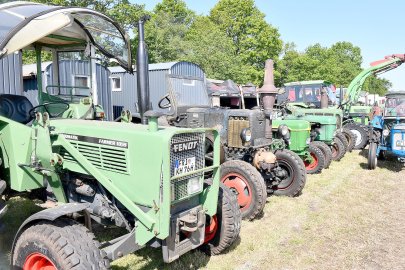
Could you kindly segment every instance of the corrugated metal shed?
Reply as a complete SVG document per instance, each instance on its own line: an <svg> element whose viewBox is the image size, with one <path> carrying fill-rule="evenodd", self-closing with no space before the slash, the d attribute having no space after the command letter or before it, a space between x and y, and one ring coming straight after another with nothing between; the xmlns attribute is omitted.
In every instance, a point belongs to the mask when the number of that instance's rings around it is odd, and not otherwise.
<svg viewBox="0 0 405 270"><path fill-rule="evenodd" d="M96 66L96 72L98 92L98 102L103 108L106 114L107 120L113 120L112 103L110 78L110 71L105 67L98 64ZM65 86L74 86L73 82L74 76L90 76L90 66L88 62L75 60L73 61L65 60L59 62L60 85ZM36 73L36 69L33 71L35 65L24 65L23 70L23 74L28 74L33 73L31 77L28 76L24 77L24 90L25 94L34 105L34 106L38 104L37 96L38 96ZM43 89L45 90L47 86L51 86L53 81L52 74L52 62L42 62ZM48 87L51 92L53 87Z"/></svg>
<svg viewBox="0 0 405 270"><path fill-rule="evenodd" d="M23 92L22 69L22 58L20 53L16 53L18 54L13 54L0 60L0 94L16 94L21 95Z"/></svg>
<svg viewBox="0 0 405 270"><path fill-rule="evenodd" d="M196 96L195 93L201 93L201 91L191 91L196 88L204 88L205 92L205 72L197 65L190 62L180 61L182 62L175 62L152 64L149 65L149 74L150 96L152 107L155 110L166 111L159 108L158 105L159 100L167 94L169 85L172 87L177 87L180 91L184 93L183 98L199 104L205 104L207 101L205 96ZM132 74L126 73L121 67L110 67L111 74L111 78L119 78L120 81L119 88L112 87L112 101L115 120L119 116L122 109L129 109L133 115L138 116L137 101L137 86L136 71Z"/></svg>

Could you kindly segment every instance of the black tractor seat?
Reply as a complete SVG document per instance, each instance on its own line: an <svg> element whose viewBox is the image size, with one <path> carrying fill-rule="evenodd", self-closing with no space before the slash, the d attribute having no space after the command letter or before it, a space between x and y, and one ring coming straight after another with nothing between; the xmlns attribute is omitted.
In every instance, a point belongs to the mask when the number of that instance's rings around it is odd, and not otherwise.
<svg viewBox="0 0 405 270"><path fill-rule="evenodd" d="M28 112L33 108L32 103L24 96L8 94L0 94L0 115L22 124L28 124L32 119Z"/></svg>

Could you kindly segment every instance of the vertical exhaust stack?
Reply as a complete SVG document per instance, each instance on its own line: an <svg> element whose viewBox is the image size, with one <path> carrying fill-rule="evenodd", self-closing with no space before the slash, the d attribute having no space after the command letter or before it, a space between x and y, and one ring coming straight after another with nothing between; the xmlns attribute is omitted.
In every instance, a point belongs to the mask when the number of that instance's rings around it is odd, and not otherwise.
<svg viewBox="0 0 405 270"><path fill-rule="evenodd" d="M328 98L327 91L325 87L322 87L320 91L321 96L320 99L320 105L321 109L328 108Z"/></svg>
<svg viewBox="0 0 405 270"><path fill-rule="evenodd" d="M273 69L274 67L274 63L272 59L267 59L265 65L264 84L258 91L261 97L263 105L266 118L265 132L265 136L268 140L272 138L272 125L271 116L276 96L278 91L274 84L274 73Z"/></svg>
<svg viewBox="0 0 405 270"><path fill-rule="evenodd" d="M150 102L149 91L149 77L148 68L149 64L147 46L144 39L144 23L150 19L150 15L145 15L139 19L138 24L138 43L136 64L137 82L138 106L142 124L147 124L148 122L147 118L144 113L149 110Z"/></svg>

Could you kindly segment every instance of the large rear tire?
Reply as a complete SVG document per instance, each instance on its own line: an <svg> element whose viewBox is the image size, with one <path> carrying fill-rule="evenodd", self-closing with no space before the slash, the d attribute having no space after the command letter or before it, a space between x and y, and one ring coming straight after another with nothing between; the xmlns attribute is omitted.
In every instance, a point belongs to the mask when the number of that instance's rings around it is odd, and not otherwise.
<svg viewBox="0 0 405 270"><path fill-rule="evenodd" d="M348 142L348 143L347 151L351 153L354 148L356 141L356 136L353 132L346 128L343 128L342 131L343 134L346 138Z"/></svg>
<svg viewBox="0 0 405 270"><path fill-rule="evenodd" d="M332 152L328 145L325 143L321 141L315 141L311 142L311 145L318 147L323 152L325 159L325 168L329 168L330 165L332 161Z"/></svg>
<svg viewBox="0 0 405 270"><path fill-rule="evenodd" d="M300 195L305 185L306 181L306 171L305 166L301 158L295 153L286 149L281 150L277 150L275 153L277 160L278 166L286 172L286 176L279 185L273 187L273 194L279 196L287 196L294 197Z"/></svg>
<svg viewBox="0 0 405 270"><path fill-rule="evenodd" d="M369 170L373 170L376 169L377 165L377 144L375 142L371 142L369 146L368 161L368 168Z"/></svg>
<svg viewBox="0 0 405 270"><path fill-rule="evenodd" d="M335 137L331 146L332 156L332 160L336 161L340 161L342 159L346 152L346 150L341 140L336 137Z"/></svg>
<svg viewBox="0 0 405 270"><path fill-rule="evenodd" d="M221 182L232 190L236 194L238 203L239 204L243 219L253 220L257 216L262 213L267 197L267 190L265 182L262 176L255 167L245 161L237 160L233 160L225 162L221 166Z"/></svg>
<svg viewBox="0 0 405 270"><path fill-rule="evenodd" d="M308 162L304 161L304 166L305 164L307 174L315 174L320 173L325 166L325 157L321 149L316 146L310 143L308 151L310 154L312 158L312 162Z"/></svg>
<svg viewBox="0 0 405 270"><path fill-rule="evenodd" d="M353 123L351 123L344 126L344 127L350 130L356 136L356 140L355 144L354 149L364 149L368 143L368 135L366 130L359 124Z"/></svg>
<svg viewBox="0 0 405 270"><path fill-rule="evenodd" d="M106 256L105 252L99 249L100 244L95 238L84 226L69 219L62 218L52 222L42 221L25 230L18 238L12 256L12 268L21 270L42 269L41 266L47 266L49 270L54 269L60 270L77 269L109 269L109 261Z"/></svg>
<svg viewBox="0 0 405 270"><path fill-rule="evenodd" d="M231 246L238 237L240 232L242 216L235 194L227 187L221 183L220 183L217 214L213 217L207 217L207 223L205 233L205 243L199 248L208 255L217 255L221 253Z"/></svg>

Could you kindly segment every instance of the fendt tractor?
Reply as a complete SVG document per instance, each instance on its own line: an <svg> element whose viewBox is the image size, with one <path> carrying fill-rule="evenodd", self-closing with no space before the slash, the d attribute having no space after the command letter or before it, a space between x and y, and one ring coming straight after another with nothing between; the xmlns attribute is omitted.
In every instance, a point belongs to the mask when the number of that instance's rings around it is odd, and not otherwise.
<svg viewBox="0 0 405 270"><path fill-rule="evenodd" d="M347 151L351 151L354 146L355 137L353 133L342 127L342 114L340 109L328 108L327 92L331 90L319 84L322 81L305 81L299 82L286 83L282 89L280 89L280 93L277 97L279 112L279 116L283 119L300 119L309 121L311 124L311 139L316 145L326 149L325 144L328 145L332 152L332 160L338 161L344 156Z"/></svg>
<svg viewBox="0 0 405 270"><path fill-rule="evenodd" d="M311 140L310 133L310 122L303 120L291 120L273 119L272 122L273 138L283 139L282 133L287 131L282 131L287 127L290 134L290 137L284 141L288 149L299 155L304 162L307 174L312 174L319 173L331 163L331 154L326 157L321 149L313 144L310 144ZM256 89L258 88L252 84L238 86L233 82L229 80L213 86L208 86L209 93L213 102L213 106L232 106L243 109L261 109L260 99ZM214 101L218 99L219 97L219 101Z"/></svg>
<svg viewBox="0 0 405 270"><path fill-rule="evenodd" d="M7 200L14 196L25 196L41 200L45 209L27 218L16 233L11 252L11 268L28 270L37 269L108 269L111 261L146 246L161 247L164 261L171 262L192 249L200 248L208 254L219 254L235 241L240 231L241 215L236 196L226 187L220 184L220 136L216 131L202 128L188 129L158 126L154 111L142 112L144 117L149 119L149 124L131 125L104 121L68 118L64 114L69 112L73 95L84 104L90 104L89 97L76 96L73 90L68 98L64 92L60 95L55 94L55 101L42 103L34 107L25 96L5 94L0 95L0 194L1 201L0 216L7 215ZM50 6L26 2L12 2L0 5L0 18L3 23L0 38L0 55L4 57L22 49L31 49L52 51L92 48L88 52L97 49L97 55L111 58L131 72L131 59L129 38L118 24L104 15L90 9ZM128 233L100 244L91 232L92 225L99 224L108 228L115 227L126 229ZM213 143L212 163L205 165L205 147L207 133ZM139 90L144 98L148 94L144 85ZM139 32L143 32L144 17L139 22ZM140 41L138 51L142 51L146 45ZM143 61L138 55L137 67ZM39 84L39 95L43 94Z"/></svg>
<svg viewBox="0 0 405 270"><path fill-rule="evenodd" d="M290 139L290 133L286 126L280 128L280 139L272 138L272 121L271 116L277 90L274 86L273 69L273 60L267 60L265 68L264 86L259 90L264 106L264 110L257 109L253 110L223 108L225 107L214 107L208 95L206 87L191 89L178 86L183 84L183 79L175 76L168 76L168 94L161 99L158 104L161 109L169 109L168 113L160 119L167 124L178 127L199 128L207 127L218 129L221 141L221 181L237 194L243 217L249 219L255 218L263 209L268 194L291 196L298 196L304 187L306 180L306 172L304 164L298 155L287 149L285 141ZM199 99L191 100L188 96L203 97ZM207 152L211 148L209 144L210 140L207 140ZM199 78L187 77L186 79L203 80ZM207 161L211 158L208 152ZM199 105L197 100L202 101Z"/></svg>
<svg viewBox="0 0 405 270"><path fill-rule="evenodd" d="M368 158L368 167L371 171L376 168L378 159L385 159L388 153L397 157L400 162L405 163L405 92L391 92L386 95L386 100L384 112L382 116L375 116L371 122L372 129L369 135L370 139Z"/></svg>

